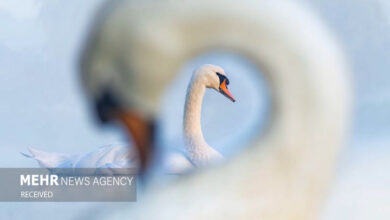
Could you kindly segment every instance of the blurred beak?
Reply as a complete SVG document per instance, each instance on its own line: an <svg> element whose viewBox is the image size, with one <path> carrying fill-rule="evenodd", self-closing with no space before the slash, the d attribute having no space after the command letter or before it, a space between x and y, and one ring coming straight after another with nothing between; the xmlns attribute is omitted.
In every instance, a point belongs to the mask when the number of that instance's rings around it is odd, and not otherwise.
<svg viewBox="0 0 390 220"><path fill-rule="evenodd" d="M125 127L127 131L127 135L132 138L139 156L140 162L140 174L144 173L147 169L152 159L153 147L154 127L152 123L149 123L149 121L137 114L132 112L116 112L116 117Z"/></svg>
<svg viewBox="0 0 390 220"><path fill-rule="evenodd" d="M228 98L232 101L235 102L235 99L228 89L226 83L226 79L220 84L219 91L220 93L224 95L224 96Z"/></svg>
<svg viewBox="0 0 390 220"><path fill-rule="evenodd" d="M133 111L126 111L121 108L120 102L114 97L108 89L102 95L95 103L96 110L99 121L104 124L109 123L115 121L119 121L123 125L126 130L126 134L132 140L134 144L139 157L140 173L143 174L147 169L150 163L153 156L153 151L154 125L153 120L148 119L137 113Z"/></svg>

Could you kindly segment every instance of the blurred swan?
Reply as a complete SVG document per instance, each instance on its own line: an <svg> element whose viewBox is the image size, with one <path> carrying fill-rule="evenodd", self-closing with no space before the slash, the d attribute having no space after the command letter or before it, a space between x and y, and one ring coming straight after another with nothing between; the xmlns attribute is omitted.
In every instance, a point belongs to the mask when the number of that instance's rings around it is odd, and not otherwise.
<svg viewBox="0 0 390 220"><path fill-rule="evenodd" d="M158 144L154 134L154 126L158 123L159 99L182 65L195 56L213 49L236 52L250 59L262 70L271 88L272 102L272 112L266 131L257 134L244 151L225 163L203 169L166 186L151 186L137 203L126 209L119 210L106 217L109 219L316 219L327 191L338 152L345 137L348 120L350 93L347 64L337 42L322 22L306 8L295 1L271 0L245 1L225 0L171 1L167 0L147 1L130 1L112 3L101 10L82 53L81 66L82 81L88 97L96 107L97 113L102 122L116 121L124 125L126 133L135 139L141 162L145 172Z"/></svg>
<svg viewBox="0 0 390 220"><path fill-rule="evenodd" d="M173 174L183 173L189 170L192 166L198 167L215 163L222 159L222 155L207 144L203 136L201 125L201 115L202 103L206 88L211 88L219 92L235 103L235 99L228 89L229 81L224 70L218 66L206 64L195 70L188 87L184 109L183 131L187 155L175 153L169 156L165 162L166 172ZM29 150L29 154L21 153L25 156L36 160L42 168L48 168L138 168L138 164L137 153L130 147L110 145L98 148L98 149L85 154L75 155L59 153L53 153L41 151L31 148Z"/></svg>

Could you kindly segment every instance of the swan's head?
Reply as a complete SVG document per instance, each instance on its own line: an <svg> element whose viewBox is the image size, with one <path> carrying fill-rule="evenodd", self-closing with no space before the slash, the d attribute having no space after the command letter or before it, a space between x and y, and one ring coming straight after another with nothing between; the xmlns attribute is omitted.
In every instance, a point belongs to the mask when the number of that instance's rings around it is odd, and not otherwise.
<svg viewBox="0 0 390 220"><path fill-rule="evenodd" d="M209 64L207 64L200 66L196 71L195 69L194 75L198 80L202 81L207 88L211 88L214 89L222 94L228 98L235 103L235 99L231 93L228 89L229 81L225 72L224 69L218 66Z"/></svg>

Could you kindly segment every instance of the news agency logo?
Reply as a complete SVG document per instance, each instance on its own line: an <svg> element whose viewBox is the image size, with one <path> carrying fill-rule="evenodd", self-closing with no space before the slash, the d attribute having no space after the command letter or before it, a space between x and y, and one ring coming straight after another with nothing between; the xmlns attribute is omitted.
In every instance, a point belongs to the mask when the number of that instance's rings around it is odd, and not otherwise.
<svg viewBox="0 0 390 220"><path fill-rule="evenodd" d="M83 168L77 169L62 169L61 172L56 171L54 173L42 168L28 168L24 169L14 168L0 168L0 175L6 179L0 180L0 201L44 201L46 202L51 201L55 202L68 201L83 201L106 202L110 201L115 202L117 201L126 202L136 201L136 171L127 169L112 169L108 170L100 169L87 169Z"/></svg>
<svg viewBox="0 0 390 220"><path fill-rule="evenodd" d="M83 185L87 186L91 185L96 186L94 185L105 186L131 186L135 176L128 177L130 176L102 176L98 177L82 176L83 177L75 176L69 176L65 177L56 175L44 174L46 175L31 174L25 175L21 174L20 177L20 185L22 186L26 185L27 186L79 186Z"/></svg>

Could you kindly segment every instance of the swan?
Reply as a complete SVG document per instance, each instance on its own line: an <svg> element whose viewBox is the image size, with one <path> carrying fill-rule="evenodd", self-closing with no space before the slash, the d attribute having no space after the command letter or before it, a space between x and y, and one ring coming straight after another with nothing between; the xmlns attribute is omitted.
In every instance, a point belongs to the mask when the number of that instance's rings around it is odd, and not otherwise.
<svg viewBox="0 0 390 220"><path fill-rule="evenodd" d="M204 139L201 127L201 111L203 98L206 88L210 88L214 89L222 94L235 103L235 99L228 89L229 81L224 70L218 66L208 64L200 67L198 69L193 75L188 88L186 97L183 127L183 131L185 143L190 160L196 166L201 166L209 164L222 159L223 157L221 154L208 145Z"/></svg>
<svg viewBox="0 0 390 220"><path fill-rule="evenodd" d="M222 94L235 103L235 99L227 87L230 82L223 68L215 65L205 64L195 70L188 86L184 108L183 127L183 136L186 149L187 155L179 154L170 155L165 162L166 172L170 174L178 174L186 172L191 168L213 164L223 159L221 154L207 144L203 136L201 125L201 113L202 103L206 88L214 89ZM21 153L26 157L34 159L38 162L41 167L50 169L69 168L139 168L137 155L133 148L125 146L112 145L104 146L85 154L75 155L69 154L45 152L30 148L28 153Z"/></svg>
<svg viewBox="0 0 390 220"><path fill-rule="evenodd" d="M260 133L248 144L246 149L235 157L215 166L195 172L165 186L150 186L136 204L107 215L107 219L131 218L136 219L316 219L326 194L339 149L342 145L347 130L350 101L350 82L347 62L336 40L320 19L295 1L269 0L250 1L218 0L179 1L160 0L155 1L124 1L104 7L98 14L98 19L91 31L81 56L81 77L87 97L96 107L96 112L103 121L117 121L125 125L126 132L140 143L150 143L137 145L138 152L144 155L142 161L148 161L156 145L153 135L154 127L158 120L159 102L160 95L173 79L181 65L194 56L212 49L220 49L236 52L253 61L263 72L271 88L272 112L266 131Z"/></svg>

